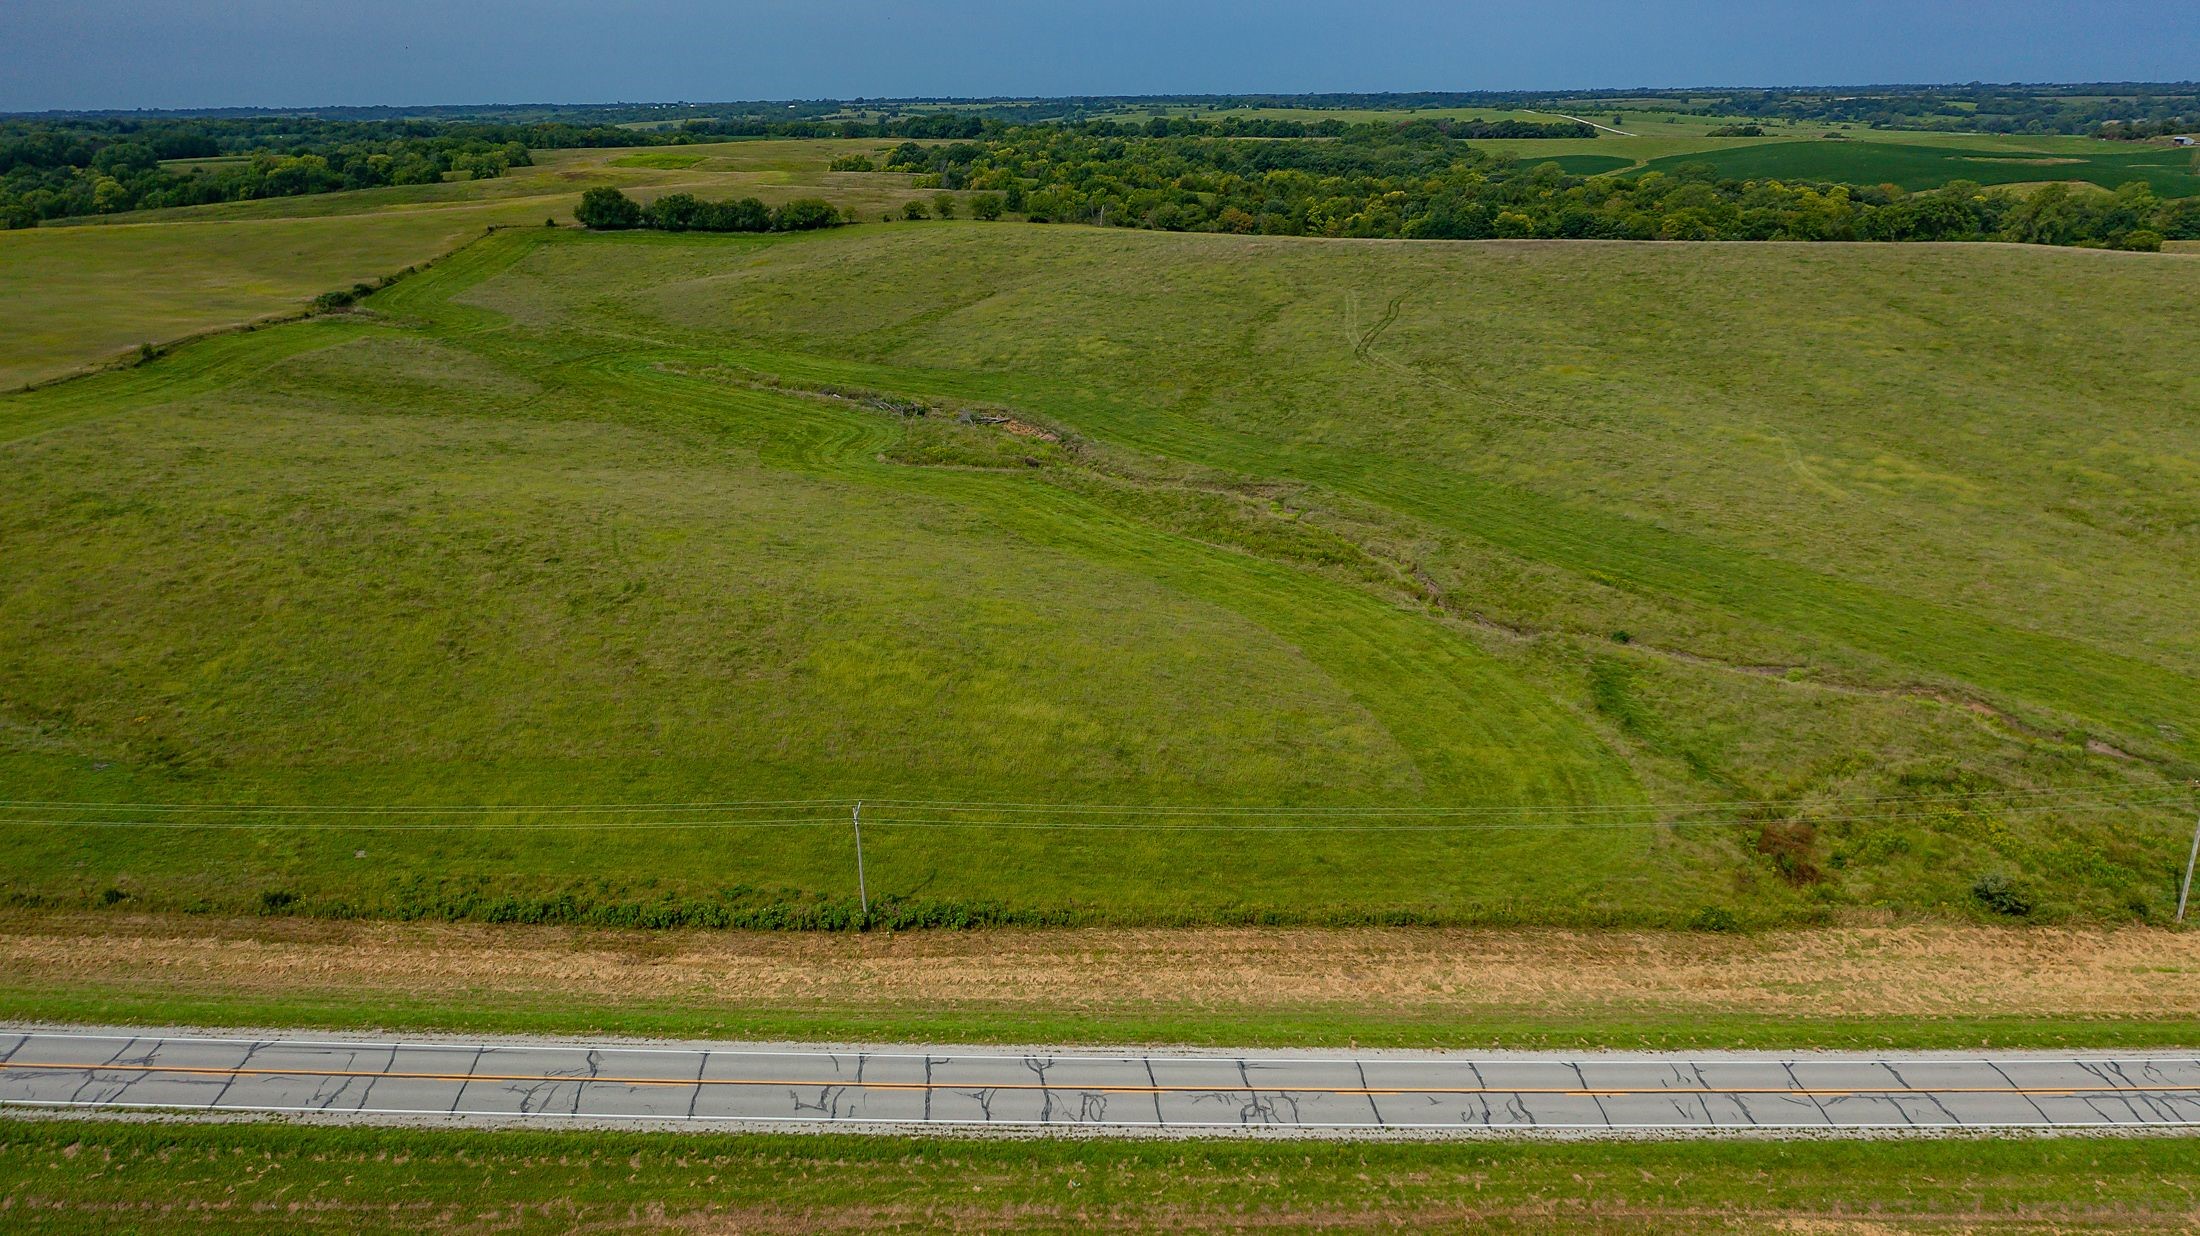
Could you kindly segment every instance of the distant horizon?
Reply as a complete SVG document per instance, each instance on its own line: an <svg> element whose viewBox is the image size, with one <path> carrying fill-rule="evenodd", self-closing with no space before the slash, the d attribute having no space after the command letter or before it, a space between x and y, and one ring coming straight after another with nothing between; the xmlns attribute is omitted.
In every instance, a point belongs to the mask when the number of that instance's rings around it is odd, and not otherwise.
<svg viewBox="0 0 2200 1236"><path fill-rule="evenodd" d="M643 108L706 108L765 105L840 104L892 105L964 103L986 105L1072 101L1202 101L1222 99L1300 99L1343 96L1373 99L1436 95L1471 99L1523 97L1605 99L1640 93L1660 95L1693 92L1767 91L1795 93L1830 91L1881 92L1983 89L2065 89L2097 87L2139 91L2200 91L2200 79L2179 79L1951 81L1764 83L1694 83L1673 86L1563 87L1522 89L1405 87L1376 90L1257 90L964 94L867 95L798 94L772 97L651 99L511 99L476 102L435 102L228 104L170 107L85 106L0 110L0 116L95 115L188 115L243 112L284 113L339 110L442 111L542 108L576 109Z"/></svg>
<svg viewBox="0 0 2200 1236"><path fill-rule="evenodd" d="M2148 82L2189 76L2200 59L2200 5L2177 9L2136 0L1820 0L1804 7L1753 0L1580 0L1562 12L1460 0L1368 0L1351 7L1305 0L1122 0L1105 11L994 0L844 0L828 10L784 0L640 0L614 7L568 0L389 0L373 6L296 5L277 0L17 0L0 11L0 41L11 49L0 105L7 112L507 106L495 100L585 98L649 101L851 98L958 99L1167 96L1204 93L1376 93L1392 82L1471 82L1479 92L1538 92L1696 88L1678 83L1745 81L2014 84Z"/></svg>

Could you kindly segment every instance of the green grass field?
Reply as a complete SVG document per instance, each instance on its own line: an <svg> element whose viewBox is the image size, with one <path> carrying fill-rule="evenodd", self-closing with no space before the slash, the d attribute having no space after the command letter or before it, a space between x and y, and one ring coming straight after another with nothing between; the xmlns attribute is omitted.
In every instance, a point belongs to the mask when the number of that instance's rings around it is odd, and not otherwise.
<svg viewBox="0 0 2200 1236"><path fill-rule="evenodd" d="M844 806L412 817L419 828L173 828L161 805L755 803L866 798L870 892L924 920L1681 922L1714 905L1766 923L1872 906L1967 915L1980 875L2013 876L2045 916L2163 914L2187 827L2173 787L2200 755L2200 649L2189 620L2196 459L2188 258L1991 247L1321 243L975 224L871 226L794 239L506 232L370 299L367 311L204 341L150 364L0 400L0 778L11 800L124 803L89 815L18 805L0 835L15 904L632 921L819 921L854 891ZM1060 803L1474 808L1465 818L1287 817L1271 832L1207 811L1167 829L1049 809ZM1013 414L1059 442L961 420L957 411ZM871 406L874 392L932 405L919 420ZM314 822L210 810L181 822ZM967 814L937 802L1039 803Z"/></svg>
<svg viewBox="0 0 2200 1236"><path fill-rule="evenodd" d="M2153 144L2104 142L2091 139L2023 139L1994 144L1918 143L1889 134L1885 140L1844 142L1813 139L1750 142L1744 145L1665 155L1643 164L1648 171L1669 171L1687 163L1708 163L1725 178L1821 180L1871 184L1888 183L1913 191L1935 188L1954 180L1969 180L1988 185L2072 180L2112 189L2139 180L2165 198L2200 195L2200 173L2196 173L2194 151Z"/></svg>
<svg viewBox="0 0 2200 1236"><path fill-rule="evenodd" d="M823 196L867 219L897 212L909 198L930 198L898 173L830 173L831 159L850 152L880 153L893 143L876 141L746 140L651 150L538 151L538 164L497 178L76 218L0 235L0 389L52 378L126 355L137 347L293 311L317 294L427 261L489 226L530 226L552 217L570 222L572 204L585 186L614 183L643 201L674 190L715 197L756 195L773 204L798 196ZM1727 176L1829 179L1929 188L1959 178L2000 185L2066 181L2113 187L2138 178L2166 196L2200 192L2192 151L2152 145L2133 147L2074 137L2015 137L1844 129L1850 142L1817 141L1825 126L1774 126L1765 139L1707 139L1708 117L1626 112L1629 137L1475 142L1532 163L1555 162L1572 175L1629 174L1707 161ZM1452 112L1289 113L1296 118L1403 119L1425 114L1549 120L1542 114L1452 108Z"/></svg>
<svg viewBox="0 0 2200 1236"><path fill-rule="evenodd" d="M14 1232L392 1232L979 1231L1343 1231L1412 1229L1559 1232L2119 1232L2191 1230L2192 1139L1788 1143L1468 1142L1379 1145L1309 1141L1133 1142L1114 1140L996 1141L819 1135L681 1135L344 1129L255 1124L203 1127L76 1122L0 1123L0 1211Z"/></svg>
<svg viewBox="0 0 2200 1236"><path fill-rule="evenodd" d="M831 173L826 167L837 154L882 147L868 142L772 141L686 147L668 164L662 151L585 150L540 152L539 163L498 178L84 217L33 229L0 232L0 390L49 379L190 334L295 311L322 292L368 281L435 258L493 226L533 226L552 216L567 223L583 187L615 183L643 200L681 189L713 197L756 195L772 203L817 194L873 216L916 195L904 176Z"/></svg>

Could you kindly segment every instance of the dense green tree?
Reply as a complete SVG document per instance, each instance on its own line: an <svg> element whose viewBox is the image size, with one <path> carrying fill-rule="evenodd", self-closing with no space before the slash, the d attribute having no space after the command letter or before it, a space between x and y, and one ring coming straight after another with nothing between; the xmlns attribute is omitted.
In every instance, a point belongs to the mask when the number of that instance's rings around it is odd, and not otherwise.
<svg viewBox="0 0 2200 1236"><path fill-rule="evenodd" d="M731 201L699 203L690 225L695 230L719 232L761 232L773 230L774 222L771 210L757 198L748 197Z"/></svg>
<svg viewBox="0 0 2200 1236"><path fill-rule="evenodd" d="M574 216L584 227L594 230L619 230L640 226L644 221L644 214L641 207L617 188L600 185L584 191Z"/></svg>
<svg viewBox="0 0 2200 1236"><path fill-rule="evenodd" d="M963 151L911 146L910 168L954 165L1034 222L1071 221L1154 228L1355 237L1802 240L2026 240L2041 243L2125 246L2124 237L2147 229L2171 237L2196 221L2137 184L2112 195L2056 189L2035 200L2024 191L1957 182L1933 193L1907 194L1891 187L1726 179L1704 161L1634 177L1570 175L1556 162L1527 165L1457 140L1432 123L1357 127L1331 142L1250 141L1181 135L1173 121L1166 137L1127 136L1096 126L1013 129Z"/></svg>
<svg viewBox="0 0 2200 1236"><path fill-rule="evenodd" d="M819 199L793 199L782 205L771 214L772 230L787 232L813 230L838 226L845 221L839 210L829 203Z"/></svg>
<svg viewBox="0 0 2200 1236"><path fill-rule="evenodd" d="M2158 213L2157 226L2160 234L2170 239L2200 239L2200 197L2187 197L2166 202Z"/></svg>
<svg viewBox="0 0 2200 1236"><path fill-rule="evenodd" d="M695 225L697 215L703 204L691 193L672 193L656 199L643 210L641 222L643 226L666 231L686 231ZM587 209L585 196L582 208Z"/></svg>

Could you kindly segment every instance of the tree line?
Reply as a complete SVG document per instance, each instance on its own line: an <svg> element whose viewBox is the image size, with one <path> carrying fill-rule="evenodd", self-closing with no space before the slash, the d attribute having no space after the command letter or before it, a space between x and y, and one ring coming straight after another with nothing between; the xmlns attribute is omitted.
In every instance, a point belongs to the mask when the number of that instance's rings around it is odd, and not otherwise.
<svg viewBox="0 0 2200 1236"><path fill-rule="evenodd" d="M2190 83L2109 83L2055 86L1987 85L1853 89L1805 89L1710 92L1710 97L1660 107L1655 101L1645 105L1655 110L1680 110L1708 116L1737 116L1793 122L1850 123L1882 128L2023 134L2105 134L2102 129L2120 124L2158 125L2161 132L2183 132L2200 125L2200 87Z"/></svg>
<svg viewBox="0 0 2200 1236"><path fill-rule="evenodd" d="M429 118L329 119L309 114L253 113L239 116L150 117L106 114L0 120L0 226L26 227L57 218L399 185L434 184L450 177L487 178L532 163L531 150L652 146L710 139L683 131L656 131L554 120L524 122L456 121ZM225 159L212 165L170 167L171 160ZM804 127L800 120L782 122L789 130Z"/></svg>
<svg viewBox="0 0 2200 1236"><path fill-rule="evenodd" d="M2163 200L2141 182L2110 193L2059 185L2024 193L1959 182L1922 194L1884 186L1722 178L1707 163L1633 176L1574 176L1555 163L1530 163L1469 146L1427 122L1362 131L1338 141L1301 143L1177 137L1125 138L1057 127L1025 129L996 141L898 147L887 155L886 168L918 173L917 185L999 193L1006 209L1036 222L1065 221L1172 230L1348 237L1473 239L1518 238L1666 240L1990 240L2155 250L2167 239L2200 238L2200 198Z"/></svg>
<svg viewBox="0 0 2200 1236"><path fill-rule="evenodd" d="M707 201L685 192L665 195L644 206L614 187L602 186L586 189L575 212L577 221L591 230L647 229L678 232L792 232L834 227L848 221L837 207L819 199L795 199L772 209L753 196L729 201Z"/></svg>
<svg viewBox="0 0 2200 1236"><path fill-rule="evenodd" d="M483 179L532 162L530 150L675 145L742 137L901 139L912 141L996 140L1029 128L972 113L928 112L873 121L815 119L816 104L787 119L758 113L729 119L691 119L661 130L547 120L529 122L455 121L420 118L335 120L291 114L172 118L107 115L0 121L0 226L29 227L47 219L400 185L433 184L455 175ZM1100 136L1339 137L1364 129L1334 120L1314 122L1225 115L1216 120L1157 117L1147 121L1092 120L1074 130ZM1562 123L1426 121L1460 137L1553 137L1594 135L1587 126ZM170 168L170 161L225 158L235 163Z"/></svg>
<svg viewBox="0 0 2200 1236"><path fill-rule="evenodd" d="M289 118L277 121L114 122L67 127L26 122L0 122L0 225L27 228L47 219L399 185L437 183L455 174L473 178L498 177L511 167L531 165L530 142L502 126L453 127L406 124L327 123ZM165 160L224 159L213 164L171 169Z"/></svg>
<svg viewBox="0 0 2200 1236"><path fill-rule="evenodd" d="M2114 141L2140 141L2200 131L2200 106L2196 106L2191 113L2150 120L2111 120L2103 122L2093 133L2093 137Z"/></svg>
<svg viewBox="0 0 2200 1236"><path fill-rule="evenodd" d="M2052 190L2030 195L1961 184L1920 196L1876 186L1720 179L1706 167L1632 177L1575 177L1556 164L1528 165L1465 144L1484 137L1581 137L1594 131L1576 122L1426 118L1353 124L1232 114L1011 125L990 114L931 110L870 121L833 120L820 102L781 119L760 111L729 119L690 119L661 130L578 124L565 120L332 119L284 114L184 118L97 116L0 120L0 221L19 228L58 217L500 175L543 147L676 145L735 136L819 136L903 139L884 161L887 170L915 173L923 187L998 194L1001 210L1036 220L1075 220L1169 229L1311 235L1468 237L1517 236L1695 239L2015 239L2134 248L2195 235L2191 202L2163 202L2132 186L2113 195ZM2151 112L2180 107L2190 95L2166 87L2125 100L2022 94L2034 103ZM1712 104L1742 111L1809 110L1813 96L1798 92L1733 93ZM630 225L681 230L762 230L729 203L699 203L696 218L729 223L702 229L676 219ZM238 161L174 169L163 161L219 156ZM833 166L864 171L868 157L852 155ZM1866 100L1829 98L1823 107L1854 108ZM1945 103L1948 91L1918 94Z"/></svg>

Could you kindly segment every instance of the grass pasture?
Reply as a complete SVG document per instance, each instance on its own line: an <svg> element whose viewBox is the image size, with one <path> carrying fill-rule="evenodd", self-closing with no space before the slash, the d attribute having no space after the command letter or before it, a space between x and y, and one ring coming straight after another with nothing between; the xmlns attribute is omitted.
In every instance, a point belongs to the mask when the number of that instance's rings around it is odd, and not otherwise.
<svg viewBox="0 0 2200 1236"><path fill-rule="evenodd" d="M901 175L831 173L826 165L847 151L883 149L879 142L755 141L684 147L680 152L604 150L540 151L538 166L513 169L506 177L86 217L26 230L0 231L0 390L49 379L126 355L140 346L298 310L319 293L374 279L438 257L493 226L538 226L548 217L567 222L584 187L615 183L645 201L665 192L688 191L715 198L754 195L774 204L797 196L822 196L870 215L897 209L911 195Z"/></svg>
<svg viewBox="0 0 2200 1236"><path fill-rule="evenodd" d="M0 388L49 379L150 344L294 310L322 292L371 280L436 257L480 235L493 221L517 222L510 213L478 207L386 213L367 217L333 216L174 224L145 223L94 227L51 227L0 234Z"/></svg>
<svg viewBox="0 0 2200 1236"><path fill-rule="evenodd" d="M1766 923L1872 906L1966 916L1981 875L2009 876L2046 917L2162 914L2186 827L2173 783L2200 756L2200 650L2190 625L2194 386L2186 258L1991 247L1323 243L957 222L863 227L795 239L509 231L370 298L364 310L192 345L148 365L0 399L0 749L6 894L17 906L660 923L843 923L854 886L845 803L865 797L870 894L908 922L1683 922L1714 906ZM1170 820L1061 811L1077 803L1199 806ZM349 804L422 808L406 820L259 809ZM1204 807L1298 807L1257 827ZM1478 812L1385 823L1371 808ZM647 812L549 810L604 803L659 804Z"/></svg>
<svg viewBox="0 0 2200 1236"><path fill-rule="evenodd" d="M879 156L894 142L819 140L731 140L669 149L537 151L538 163L497 178L76 218L0 235L0 389L48 379L123 356L137 347L295 310L319 293L427 261L488 226L538 226L546 217L569 221L574 200L591 184L614 184L643 201L678 190L715 198L754 195L773 205L798 196L821 196L868 219L898 214L906 200L931 197L901 174L829 172L833 158L853 151ZM2134 148L2082 138L1913 133L1850 128L1845 143L1790 136L1783 125L1763 139L1705 139L1703 117L1627 113L1631 137L1477 142L1531 163L1555 162L1573 175L1631 174L1707 161L1730 176L1820 178L1927 188L1961 178L1995 185L2071 181L2112 187L2140 178L2167 196L2200 192L2191 152L2150 145ZM1794 132L1816 134L1823 126L1798 126ZM1461 116L1499 113L1456 108Z"/></svg>
<svg viewBox="0 0 2200 1236"><path fill-rule="evenodd" d="M653 149L624 155L610 161L612 166L669 170L686 170L703 162L705 156L664 149Z"/></svg>

